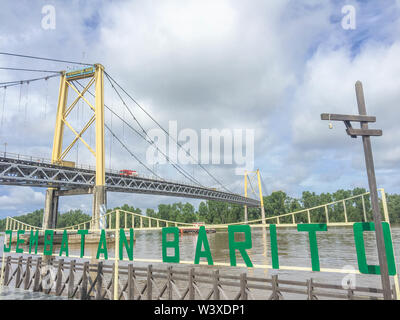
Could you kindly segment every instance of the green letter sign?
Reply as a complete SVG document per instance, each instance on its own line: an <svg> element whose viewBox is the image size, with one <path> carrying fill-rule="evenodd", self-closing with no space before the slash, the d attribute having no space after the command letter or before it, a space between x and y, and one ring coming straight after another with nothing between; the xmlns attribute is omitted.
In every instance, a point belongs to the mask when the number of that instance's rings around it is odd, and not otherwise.
<svg viewBox="0 0 400 320"><path fill-rule="evenodd" d="M275 269L279 269L279 261L278 252L277 237L276 226L275 224L271 224L269 227L270 229L270 233L271 249L272 267Z"/></svg>
<svg viewBox="0 0 400 320"><path fill-rule="evenodd" d="M52 255L53 249L53 244L54 230L45 230L44 237L44 245L43 254L46 255ZM49 246L49 248L46 247Z"/></svg>
<svg viewBox="0 0 400 320"><path fill-rule="evenodd" d="M134 238L134 232L132 228L130 228L130 241L129 239L130 244L128 246L128 241L127 241L124 229L121 228L120 231L119 253L119 259L122 260L123 260L123 246L127 247L126 248L126 250L129 260L131 261L133 260L133 256Z"/></svg>
<svg viewBox="0 0 400 320"><path fill-rule="evenodd" d="M359 269L360 273L367 274L373 274L380 275L380 269L379 265L368 265L367 262L365 250L363 232L366 231L375 231L375 226L373 222L361 222L357 223L354 223L353 227L357 257ZM394 258L393 248L389 224L386 222L382 222L383 233L385 246L386 255L388 266L388 273L392 276L396 275L396 268Z"/></svg>
<svg viewBox="0 0 400 320"><path fill-rule="evenodd" d="M207 233L205 228L204 226L200 226L198 234L195 256L194 264L199 264L200 260L200 257L204 257L207 258L208 264L209 265L213 265L213 261L207 237ZM204 251L200 250L202 249L202 245L204 245Z"/></svg>
<svg viewBox="0 0 400 320"><path fill-rule="evenodd" d="M245 249L252 249L251 230L249 225L229 225L228 228L229 249L230 255L230 260L231 266L236 266L236 250L238 250L242 256L244 261L247 267L254 267ZM239 242L235 242L234 234L239 232L243 232L246 240Z"/></svg>
<svg viewBox="0 0 400 320"><path fill-rule="evenodd" d="M179 263L180 261L179 244L179 229L176 227L166 227L162 229L162 254L163 262L172 263ZM167 253L167 248L174 248L175 253L174 256L168 256ZM175 239L171 241L167 241L167 234L173 234Z"/></svg>
<svg viewBox="0 0 400 320"><path fill-rule="evenodd" d="M319 255L318 251L318 247L316 233L318 231L327 231L327 225L325 224L298 224L297 226L297 230L300 231L305 231L309 233L309 238L310 248L312 267L312 271L320 271Z"/></svg>

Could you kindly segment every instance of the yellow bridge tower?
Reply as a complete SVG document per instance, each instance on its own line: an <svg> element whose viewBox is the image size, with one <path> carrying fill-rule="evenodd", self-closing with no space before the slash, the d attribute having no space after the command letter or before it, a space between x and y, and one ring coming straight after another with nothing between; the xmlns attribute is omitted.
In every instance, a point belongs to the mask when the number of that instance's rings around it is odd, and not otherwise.
<svg viewBox="0 0 400 320"><path fill-rule="evenodd" d="M70 161L66 161L65 158L74 145L80 140L94 156L96 160L96 174L95 187L92 189L86 190L79 189L62 194L57 188L48 188L46 194L45 209L43 219L43 228L56 228L57 220L58 200L60 195L73 194L83 194L92 193L94 196L92 220L97 222L91 228L99 229L100 212L106 212L105 167L105 151L104 128L104 67L100 64L94 64L96 65L68 73L62 72L61 76L57 111L52 154L52 163L57 165L74 167L75 163ZM79 131L75 130L68 121L68 116L81 99L92 109L93 115L83 128ZM95 150L81 137L94 122L95 124ZM71 143L63 150L63 146L64 130L65 126L69 128L75 136ZM93 84L95 88L95 104L94 106L83 96ZM71 81L80 79L90 79L86 86L82 91L78 90ZM69 88L75 91L78 95L71 105L67 106Z"/></svg>
<svg viewBox="0 0 400 320"><path fill-rule="evenodd" d="M265 212L263 198L261 183L260 172L258 168L256 171L245 171L244 180L245 178L244 185L245 193L245 197L249 196L248 195L248 185L250 185L250 189L254 194L256 197L259 196L260 200L260 207L261 211L262 223L265 224ZM248 214L247 207L248 206L244 205L244 219L247 224L248 221ZM252 181L256 180L254 179L257 179L256 184L258 186L258 190L259 194L257 195L257 194L253 187ZM254 174L254 176L251 175Z"/></svg>

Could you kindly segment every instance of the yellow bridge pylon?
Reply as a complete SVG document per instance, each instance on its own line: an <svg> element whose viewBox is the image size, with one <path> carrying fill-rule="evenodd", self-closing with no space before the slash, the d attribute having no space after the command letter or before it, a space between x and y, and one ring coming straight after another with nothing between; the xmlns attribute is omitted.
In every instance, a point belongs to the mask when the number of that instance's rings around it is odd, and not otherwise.
<svg viewBox="0 0 400 320"><path fill-rule="evenodd" d="M59 94L52 155L52 164L75 167L75 163L70 161L66 161L65 158L75 144L80 140L94 156L96 160L96 170L95 185L92 192L94 196L93 215L94 221L99 222L100 212L106 212L105 170L105 150L104 127L104 67L99 63L84 69L73 71L68 73L64 72L61 73ZM43 219L43 228L52 229L56 228L57 223L58 195L56 195L56 188L49 188L46 193L45 209ZM81 99L90 107L93 112L92 116L83 128L79 130L74 129L67 119L71 112ZM93 123L95 123L95 150L81 137ZM71 143L63 150L64 131L65 125L69 128L75 136ZM93 105L83 96L93 84L95 87L95 104ZM78 90L75 86L72 81L82 79L90 79L86 86L82 91ZM71 105L67 106L69 89L72 89L77 95ZM99 225L93 225L93 228L98 229Z"/></svg>
<svg viewBox="0 0 400 320"><path fill-rule="evenodd" d="M260 199L260 205L262 221L262 224L265 224L265 211L264 206L262 188L261 183L260 172L258 168L256 171L245 171L244 180L245 197L249 196L248 195L248 185L250 185L250 191L254 194L256 198L259 197ZM247 207L245 204L244 209L244 219L247 224L248 221L248 214ZM255 185L258 186L258 195L253 186L253 185L254 180L255 181Z"/></svg>

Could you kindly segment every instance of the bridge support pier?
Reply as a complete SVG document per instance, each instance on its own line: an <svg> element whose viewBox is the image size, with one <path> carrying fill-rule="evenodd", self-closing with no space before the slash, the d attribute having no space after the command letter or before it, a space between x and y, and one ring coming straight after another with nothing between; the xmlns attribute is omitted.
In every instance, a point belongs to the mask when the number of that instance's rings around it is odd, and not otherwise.
<svg viewBox="0 0 400 320"><path fill-rule="evenodd" d="M57 189L55 188L48 188L46 191L45 206L42 227L45 229L52 229L56 228L57 223L57 219L58 203L59 198L56 194Z"/></svg>
<svg viewBox="0 0 400 320"><path fill-rule="evenodd" d="M106 190L105 186L95 186L93 192L93 219L92 228L95 229L100 229L100 219L98 219L106 213L106 202L107 204Z"/></svg>

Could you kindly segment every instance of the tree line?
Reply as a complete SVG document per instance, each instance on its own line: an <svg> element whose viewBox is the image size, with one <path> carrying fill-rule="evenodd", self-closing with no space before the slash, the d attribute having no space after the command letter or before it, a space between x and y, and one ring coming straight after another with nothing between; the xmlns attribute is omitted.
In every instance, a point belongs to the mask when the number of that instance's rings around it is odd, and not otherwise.
<svg viewBox="0 0 400 320"><path fill-rule="evenodd" d="M223 224L244 221L244 209L242 205L207 200L200 203L197 209L190 203L179 202L171 204L159 204L157 210L147 208L145 215L151 217L167 220L187 223L198 222L203 222L207 224ZM303 192L301 198L292 198L282 191L277 191L263 197L266 218L276 216L322 205L362 194L368 192L363 188L355 188L351 190L339 190L333 193L324 193L318 194L308 191ZM368 221L372 221L372 215L369 194L364 199L364 206L360 197L346 201L346 210L348 221L364 221L364 207ZM62 214L58 213L57 228L63 228L90 220L91 216L79 210L71 210ZM400 223L400 194L386 194L389 215L391 223ZM28 224L41 227L44 209L40 209L14 218ZM344 221L344 210L342 202L328 206L329 222ZM311 214L313 223L326 223L326 216L325 207L314 209ZM248 208L248 220L261 219L261 213L259 208ZM107 210L109 212L119 209L135 213L142 214L142 209L126 205ZM304 223L308 222L307 211L296 216L296 223ZM280 218L281 223L292 222L292 216ZM0 224L0 231L4 231L6 219L1 219ZM138 218L133 222L136 228L140 222ZM132 221L128 220L126 227L132 227ZM270 222L276 223L276 220Z"/></svg>

